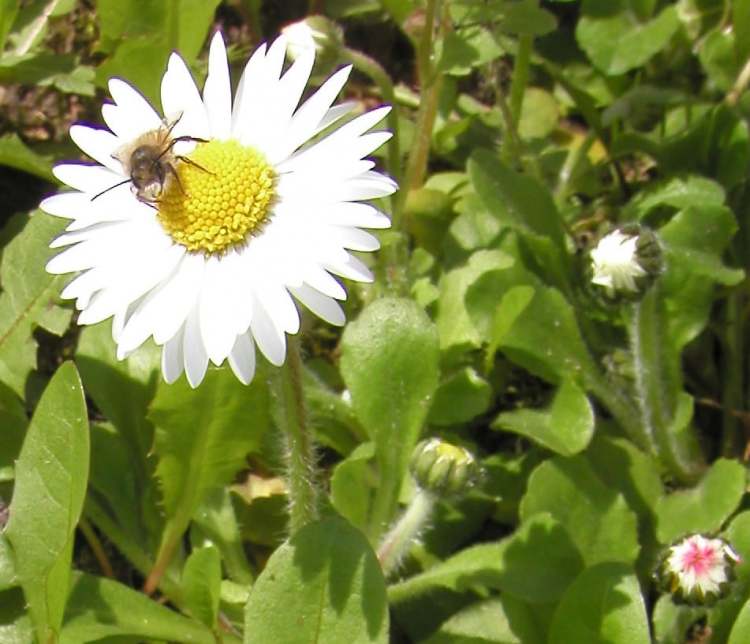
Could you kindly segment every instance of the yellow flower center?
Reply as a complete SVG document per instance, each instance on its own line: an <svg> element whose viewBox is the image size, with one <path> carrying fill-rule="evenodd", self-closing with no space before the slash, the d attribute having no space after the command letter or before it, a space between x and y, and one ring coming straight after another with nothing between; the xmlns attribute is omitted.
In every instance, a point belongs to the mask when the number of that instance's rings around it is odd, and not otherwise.
<svg viewBox="0 0 750 644"><path fill-rule="evenodd" d="M158 218L164 228L174 241L194 252L202 252L207 255L223 253L232 247L244 244L248 237L258 232L268 217L275 195L275 172L259 152L232 140L224 141L213 140L206 143L199 143L186 159L178 159L173 165L177 176L168 180L158 204Z"/></svg>

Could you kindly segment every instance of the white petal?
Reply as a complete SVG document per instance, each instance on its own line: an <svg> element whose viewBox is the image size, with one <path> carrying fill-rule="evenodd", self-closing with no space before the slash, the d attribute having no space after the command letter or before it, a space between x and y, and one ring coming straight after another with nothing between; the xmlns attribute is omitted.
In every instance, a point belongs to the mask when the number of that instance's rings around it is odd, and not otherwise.
<svg viewBox="0 0 750 644"><path fill-rule="evenodd" d="M336 326L343 326L346 320L344 312L340 305L333 299L306 285L300 287L290 289L293 295L313 313L322 319Z"/></svg>
<svg viewBox="0 0 750 644"><path fill-rule="evenodd" d="M244 384L248 384L252 381L255 371L256 362L254 345L252 339L248 333L243 333L238 336L232 349L229 355L229 363L232 370L240 381Z"/></svg>
<svg viewBox="0 0 750 644"><path fill-rule="evenodd" d="M202 381L205 375L208 364L208 356L202 342L199 325L198 312L198 307L195 306L185 322L183 347L185 372L189 383L192 388L196 388Z"/></svg>
<svg viewBox="0 0 750 644"><path fill-rule="evenodd" d="M328 227L327 230L332 239L341 245L341 246L350 250L371 252L379 249L380 244L377 238L366 232L355 228L333 227Z"/></svg>
<svg viewBox="0 0 750 644"><path fill-rule="evenodd" d="M183 349L184 335L182 327L177 334L164 345L162 352L162 359L161 363L164 380L169 384L174 383L181 375L184 369L184 356Z"/></svg>
<svg viewBox="0 0 750 644"><path fill-rule="evenodd" d="M324 222L330 225L342 225L362 228L379 229L385 229L390 227L390 219L384 214L369 204L352 202L343 202L326 208L326 212L321 217Z"/></svg>
<svg viewBox="0 0 750 644"><path fill-rule="evenodd" d="M211 137L223 140L229 138L231 131L231 88L228 64L224 42L221 33L217 31L212 38L209 52L208 73L203 92L203 97L208 117Z"/></svg>
<svg viewBox="0 0 750 644"><path fill-rule="evenodd" d="M93 128L78 124L72 125L69 132L72 139L80 149L93 159L119 174L123 174L121 162L112 156L123 143L117 137L107 130Z"/></svg>
<svg viewBox="0 0 750 644"><path fill-rule="evenodd" d="M339 70L328 79L297 111L292 119L289 129L280 148L284 150L286 154L290 154L313 136L318 131L319 125L326 115L330 107L348 79L352 66L350 65Z"/></svg>
<svg viewBox="0 0 750 644"><path fill-rule="evenodd" d="M76 218L85 211L88 210L91 198L88 194L76 191L59 193L43 199L39 206L41 210L51 215L72 219Z"/></svg>
<svg viewBox="0 0 750 644"><path fill-rule="evenodd" d="M121 79L113 78L108 83L110 93L115 102L114 109L108 108L109 117L104 114L105 110L103 105L103 115L111 130L120 138L127 142L136 138L144 132L158 128L161 124L160 117L147 100L133 87ZM110 124L109 118L114 118L116 123Z"/></svg>
<svg viewBox="0 0 750 644"><path fill-rule="evenodd" d="M86 192L90 194L99 192L116 184L123 181L124 177L107 168L97 165L75 164L59 164L53 168L53 174L61 181L71 187L82 192Z"/></svg>
<svg viewBox="0 0 750 644"><path fill-rule="evenodd" d="M183 59L174 52L169 59L167 70L162 78L161 93L162 106L166 120L171 123L177 118L177 122L172 131L172 137L188 136L206 139L210 136L208 121L206 110L194 81Z"/></svg>
<svg viewBox="0 0 750 644"><path fill-rule="evenodd" d="M315 128L315 134L325 129L334 123L357 107L357 103L354 101L347 101L334 106L329 109Z"/></svg>
<svg viewBox="0 0 750 644"><path fill-rule="evenodd" d="M256 87L259 83L264 67L265 60L266 44L262 43L255 51L247 63L244 69L236 92L232 115L232 132L236 133L245 117L245 114L248 109L247 104L254 100L257 100Z"/></svg>
<svg viewBox="0 0 750 644"><path fill-rule="evenodd" d="M199 302L199 316L201 336L210 360L218 366L226 359L234 344L237 333L234 325L236 317L233 313L234 301L231 285L234 281L232 262L223 261L228 258L219 259L212 257L207 260L205 278Z"/></svg>
<svg viewBox="0 0 750 644"><path fill-rule="evenodd" d="M336 274L349 279L367 283L372 282L374 278L370 270L359 260L353 256L349 255L346 262L337 262L332 264L326 265L327 269Z"/></svg>
<svg viewBox="0 0 750 644"><path fill-rule="evenodd" d="M280 366L284 363L286 346L285 337L284 333L273 322L260 303L256 300L253 306L253 316L251 324L252 334L255 341L259 349L270 363L276 366Z"/></svg>

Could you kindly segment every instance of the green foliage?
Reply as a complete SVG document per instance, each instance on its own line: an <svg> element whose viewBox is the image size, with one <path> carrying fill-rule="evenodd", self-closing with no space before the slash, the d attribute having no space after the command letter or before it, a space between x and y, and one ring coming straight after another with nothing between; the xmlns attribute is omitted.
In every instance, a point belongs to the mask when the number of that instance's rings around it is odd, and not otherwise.
<svg viewBox="0 0 750 644"><path fill-rule="evenodd" d="M375 154L400 183L400 193L372 204L392 217L392 231L374 231L383 250L364 259L375 276L373 285L347 285L346 325L342 330L302 316L300 372L259 361L251 385L240 384L227 365L211 366L199 388L161 378L161 348L149 340L124 360L117 360L111 320L79 328L73 304L58 299L69 278L44 271L66 222L33 209L57 189L52 164L82 158L67 133L74 120L98 124L110 77L123 77L160 110L161 81L171 52L178 51L202 88L212 31L221 30L228 45L232 88L256 46L302 16L303 7L263 1L0 1L0 187L3 191L0 243L0 642L132 642L510 644L536 643L683 644L687 641L746 642L750 628L750 513L747 509L750 189L750 0L451 0L332 0L307 4L340 27L347 47L336 51L338 66L353 62L356 72L338 100L355 102L354 115L382 101L395 105L383 128L394 131L394 145ZM677 605L653 576L666 548L691 532L727 539L741 557L729 594L710 607ZM441 497L410 477L407 465L419 440L436 437L455 446L481 472L463 495ZM659 271L612 252L608 270L591 253L615 229L656 237L663 263ZM283 468L305 437L283 435L290 419L303 419L314 442L314 464L300 476ZM289 538L289 520L301 495L311 503L303 526ZM603 269L614 282L635 270L635 289L601 287ZM307 95L331 72L318 60ZM292 404L274 396L279 368ZM275 98L262 92L250 98L260 109Z"/></svg>

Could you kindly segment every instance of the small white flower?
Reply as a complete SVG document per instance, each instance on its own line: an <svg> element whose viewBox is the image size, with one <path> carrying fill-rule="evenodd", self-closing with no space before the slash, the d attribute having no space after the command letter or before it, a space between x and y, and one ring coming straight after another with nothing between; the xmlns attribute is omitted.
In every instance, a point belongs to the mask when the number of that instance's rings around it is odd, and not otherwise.
<svg viewBox="0 0 750 644"><path fill-rule="evenodd" d="M638 235L628 235L617 230L603 237L591 254L594 275L592 279L593 283L605 287L610 294L619 291L637 292L638 288L635 282L635 278L645 276L648 272L638 263L637 250Z"/></svg>
<svg viewBox="0 0 750 644"><path fill-rule="evenodd" d="M316 48L316 39L322 35L311 27L305 19L286 26L282 28L281 32L287 40L289 55L295 60L300 56L306 52L311 51L315 52Z"/></svg>
<svg viewBox="0 0 750 644"><path fill-rule="evenodd" d="M388 228L389 218L365 201L390 195L398 188L393 180L373 170L374 163L365 158L390 138L390 132L370 131L391 109L384 106L356 117L313 143L311 139L353 110L352 102L332 106L352 68L341 68L299 106L313 67L315 49L306 51L284 72L286 45L284 37L257 49L245 67L233 102L225 45L219 33L211 41L207 79L201 95L182 57L172 54L160 88L164 120L138 91L120 79L111 79L108 86L115 103L103 105L102 114L111 131L75 124L70 136L97 164L68 163L56 166L55 175L74 190L45 199L40 207L48 213L73 220L52 247L68 247L49 262L46 269L53 274L79 273L62 292L62 297L76 300L80 324L93 324L112 317L118 359L123 359L151 336L162 349L162 371L166 382L174 382L184 371L191 386L200 384L210 361L219 366L226 360L241 382L250 383L255 371L255 345L272 364L281 365L285 361L286 335L298 333L300 321L295 299L327 322L341 326L346 319L338 301L347 297L335 275L358 281L372 281L371 271L348 251L372 251L380 247L377 239L360 228ZM174 164L166 169L162 183L139 192L135 188L132 143L170 126Z"/></svg>
<svg viewBox="0 0 750 644"><path fill-rule="evenodd" d="M722 539L705 537L696 533L684 539L669 548L663 569L665 574L670 578L670 589L685 598L701 601L708 596L719 597L722 593L722 588L730 579L731 568L741 560L732 547Z"/></svg>

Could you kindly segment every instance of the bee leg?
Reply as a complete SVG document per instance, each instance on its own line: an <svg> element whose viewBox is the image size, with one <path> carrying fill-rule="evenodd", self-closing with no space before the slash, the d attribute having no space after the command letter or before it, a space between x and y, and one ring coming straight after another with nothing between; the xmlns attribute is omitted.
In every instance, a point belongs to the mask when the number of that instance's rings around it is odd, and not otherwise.
<svg viewBox="0 0 750 644"><path fill-rule="evenodd" d="M172 165L167 165L168 170L176 181L183 195L187 194L183 186L178 173L176 171Z"/></svg>
<svg viewBox="0 0 750 644"><path fill-rule="evenodd" d="M201 170L210 174L215 174L196 162L189 158L185 156L176 156L177 159L188 164L198 168Z"/></svg>

